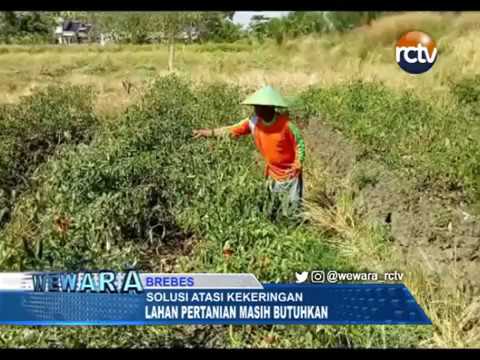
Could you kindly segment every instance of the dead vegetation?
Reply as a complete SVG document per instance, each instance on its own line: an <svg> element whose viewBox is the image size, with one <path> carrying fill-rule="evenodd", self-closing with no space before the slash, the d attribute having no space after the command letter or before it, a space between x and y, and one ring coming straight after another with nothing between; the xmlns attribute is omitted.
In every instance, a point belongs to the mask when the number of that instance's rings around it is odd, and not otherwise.
<svg viewBox="0 0 480 360"><path fill-rule="evenodd" d="M377 207L365 212L362 206L373 195L372 190L362 192L359 188L359 179L355 172L363 165L355 160L359 151L339 134L325 126L321 126L321 132L309 133L311 142L318 143L311 150L315 155L308 178L310 194L306 204L307 216L320 231L338 235L326 237L330 244L339 250L340 254L351 262L371 271L381 272L397 270L405 273L405 283L432 321L433 325L433 336L419 345L423 347L477 347L480 343L480 295L478 291L477 274L474 270L476 262L459 262L457 257L448 257L446 253L433 253L411 233L407 237L403 246L398 243L389 221L384 215L386 211L385 203L378 203ZM386 189L378 185L376 189L398 202L407 193L399 191L399 187ZM428 217L428 214L413 214L421 224L421 217ZM458 251L454 242L453 248L454 252ZM381 166L381 172L389 171ZM372 168L373 164L369 162L368 167ZM405 211L404 216L412 215Z"/></svg>

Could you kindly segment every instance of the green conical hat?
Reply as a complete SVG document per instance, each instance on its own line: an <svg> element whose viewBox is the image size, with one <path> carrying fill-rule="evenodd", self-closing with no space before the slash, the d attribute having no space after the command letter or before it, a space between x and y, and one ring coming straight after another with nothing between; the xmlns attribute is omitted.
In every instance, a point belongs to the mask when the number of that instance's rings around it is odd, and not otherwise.
<svg viewBox="0 0 480 360"><path fill-rule="evenodd" d="M242 104L251 105L267 105L279 107L288 107L287 103L278 91L277 91L270 86L265 86L247 98Z"/></svg>

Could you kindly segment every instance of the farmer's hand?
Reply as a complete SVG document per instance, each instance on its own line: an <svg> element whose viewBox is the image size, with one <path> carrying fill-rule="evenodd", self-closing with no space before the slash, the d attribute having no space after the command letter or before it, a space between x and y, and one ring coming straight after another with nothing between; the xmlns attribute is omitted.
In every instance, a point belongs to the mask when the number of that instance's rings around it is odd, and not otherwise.
<svg viewBox="0 0 480 360"><path fill-rule="evenodd" d="M196 138L212 136L213 134L213 130L209 129L197 129L193 130L193 137Z"/></svg>

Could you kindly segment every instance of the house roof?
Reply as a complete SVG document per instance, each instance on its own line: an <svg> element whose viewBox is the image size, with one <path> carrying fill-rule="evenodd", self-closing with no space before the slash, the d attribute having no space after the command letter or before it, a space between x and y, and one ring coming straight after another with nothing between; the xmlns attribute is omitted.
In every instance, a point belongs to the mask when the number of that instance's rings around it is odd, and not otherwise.
<svg viewBox="0 0 480 360"><path fill-rule="evenodd" d="M63 24L63 31L79 32L80 31L88 31L91 27L91 25L90 24L86 24L79 21L65 21Z"/></svg>

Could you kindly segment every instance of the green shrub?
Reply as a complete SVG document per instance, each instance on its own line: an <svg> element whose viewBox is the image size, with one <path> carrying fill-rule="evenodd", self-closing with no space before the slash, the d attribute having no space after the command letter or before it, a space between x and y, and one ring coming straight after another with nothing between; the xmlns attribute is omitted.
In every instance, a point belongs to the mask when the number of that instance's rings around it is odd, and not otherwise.
<svg viewBox="0 0 480 360"><path fill-rule="evenodd" d="M0 180L1 206L9 203L11 198L15 193L24 189L29 182L29 178L33 173L37 166L46 160L61 145L71 143L88 142L92 135L97 121L93 109L93 93L90 88L76 87L49 87L21 100L17 105L0 106Z"/></svg>
<svg viewBox="0 0 480 360"><path fill-rule="evenodd" d="M140 104L130 108L120 120L98 134L90 145L79 145L65 148L57 159L47 162L38 172L34 186L18 203L13 218L4 231L3 240L14 251L0 263L8 268L65 268L123 266L128 262L140 262L145 251L152 246L161 246L162 242L174 242L192 234L207 240L199 255L197 263L193 261L187 266L195 266L196 270L222 271L226 265L221 251L226 242L239 253L228 264L230 271L253 271L270 280L290 276L294 266L302 264L303 254L298 261L283 262L283 257L275 258L275 253L288 253L309 241L312 253L306 252L313 264L319 257L313 253L326 253L322 244L302 229L293 231L287 226L272 224L263 213L262 205L266 198L261 169L254 167L253 148L248 140L191 140L192 128L232 123L246 115L244 107L239 104L244 95L239 88L216 84L193 90L188 83L174 77L166 77L156 82ZM55 223L59 217L72 222L67 232L59 231ZM279 267L265 267L259 259L259 247L268 253L261 254ZM19 239L18 229L29 228Z"/></svg>
<svg viewBox="0 0 480 360"><path fill-rule="evenodd" d="M320 117L335 127L341 129L344 133L357 139L368 149L371 156L381 160L391 166L405 171L408 175L417 177L419 182L425 182L438 185L449 190L465 189L472 200L480 195L480 166L476 160L480 154L480 131L479 124L475 122L457 107L441 107L424 101L409 92L395 93L378 83L353 82L348 84L343 84L326 89L311 88L300 96L300 101L303 105L298 111L299 116L312 119Z"/></svg>

